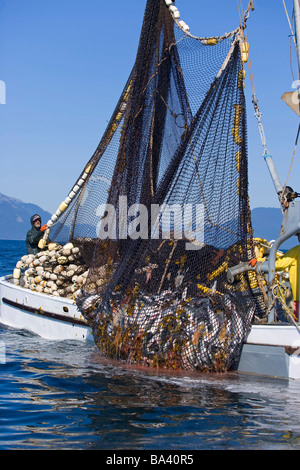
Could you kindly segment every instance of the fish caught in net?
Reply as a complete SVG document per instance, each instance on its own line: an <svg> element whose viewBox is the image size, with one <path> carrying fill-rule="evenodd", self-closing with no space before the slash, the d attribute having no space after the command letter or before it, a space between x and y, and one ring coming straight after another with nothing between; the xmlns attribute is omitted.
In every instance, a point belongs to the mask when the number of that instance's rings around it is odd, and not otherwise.
<svg viewBox="0 0 300 470"><path fill-rule="evenodd" d="M105 355L134 363L173 368L194 369L202 371L225 371L233 365L249 330L257 301L247 274L240 275L234 285L228 284L226 275L228 267L251 258L253 247L248 192L246 118L244 91L244 73L239 33L239 29L222 37L200 39L188 34L175 22L164 0L148 0L135 63L112 117L99 145L84 171L81 185L71 203L51 229L50 239L62 243L75 241L89 270L86 282L77 298L77 305L91 326L96 344Z"/></svg>

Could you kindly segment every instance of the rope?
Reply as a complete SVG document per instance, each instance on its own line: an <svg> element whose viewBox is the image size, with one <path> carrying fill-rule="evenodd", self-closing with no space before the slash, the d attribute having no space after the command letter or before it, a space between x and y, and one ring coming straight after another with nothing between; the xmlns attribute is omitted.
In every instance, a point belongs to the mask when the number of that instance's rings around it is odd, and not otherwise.
<svg viewBox="0 0 300 470"><path fill-rule="evenodd" d="M234 36L238 33L240 28L237 28L234 30L221 36L203 37L199 37L194 35L190 33L189 28L183 20L179 20L171 13L173 17L174 21L181 30L188 36L196 40L198 40L204 45L211 45L215 44L214 41L219 42ZM253 0L250 0L246 12L241 16L240 21L245 26L251 10L254 10L253 5ZM166 5L170 6L166 0ZM171 8L174 8L174 5L171 5ZM175 10L179 11L175 6ZM179 16L180 18L180 13Z"/></svg>
<svg viewBox="0 0 300 470"><path fill-rule="evenodd" d="M239 0L237 0L237 5L238 11L240 22L240 26L241 28L243 23L242 20L241 11L240 9Z"/></svg>
<svg viewBox="0 0 300 470"><path fill-rule="evenodd" d="M255 111L255 115L258 121L261 138L262 143L264 148L264 156L268 154L266 139L263 126L261 120L262 115L259 108L255 88L254 77L253 72L250 54L250 51L248 54L248 61L249 75L251 84L253 100L254 107ZM299 138L300 124L299 126L295 144L291 163L287 179L285 184L283 188L282 194L281 205L283 202L283 198L285 191L291 172L294 160L297 147L298 139ZM292 36L296 46L295 38L293 30L285 4L285 0L283 0L283 4L285 9L289 24ZM241 21L242 33L245 39L248 43L247 32L245 25L245 21L243 24ZM240 22L241 20L241 13L239 5L239 0L237 0L238 10L239 10ZM251 1L248 7L248 11L251 3L253 8L252 2ZM241 4L242 7L242 0L240 0Z"/></svg>
<svg viewBox="0 0 300 470"><path fill-rule="evenodd" d="M295 47L297 50L297 45L294 32L292 26L288 12L286 7L285 0L283 0L283 4L287 18L289 25L290 31L291 31L290 50L290 62L291 72L293 79L294 82L295 80L292 65L292 39L294 42Z"/></svg>
<svg viewBox="0 0 300 470"><path fill-rule="evenodd" d="M290 177L291 172L294 161L296 151L297 147L300 130L300 125L299 123L298 130L295 143L293 154L290 166L287 178L283 188L282 195L284 195L287 184ZM281 201L282 203L283 201L283 197Z"/></svg>
<svg viewBox="0 0 300 470"><path fill-rule="evenodd" d="M299 124L298 129L297 135L296 137L294 149L288 174L286 181L283 188L282 195L282 197L285 193L286 187L289 179L294 161L296 151L297 147L300 129L300 125ZM285 0L282 0L285 11L289 25L291 33L291 38L293 38L294 44L297 49L297 46L295 36L286 5ZM291 70L293 78L294 79L293 71L291 65ZM282 198L281 203L284 202Z"/></svg>
<svg viewBox="0 0 300 470"><path fill-rule="evenodd" d="M296 323L294 314L288 306L286 302L285 296L286 288L279 280L276 285L274 285L272 289L272 293L274 297L275 298L279 300L282 305L283 309L284 309L298 331L300 334L300 329L297 323Z"/></svg>
<svg viewBox="0 0 300 470"><path fill-rule="evenodd" d="M248 53L248 65L249 75L252 91L252 95L255 112L255 115L258 121L260 135L262 144L264 148L263 157L269 154L267 147L265 134L263 126L261 119L262 114L259 109L258 102L256 95L255 85L254 81L254 77L251 60L250 51ZM240 22L240 33L241 39L248 43L248 40L246 26L246 20L249 18L250 10L254 10L253 4L252 0L249 2L248 7L246 11L242 17L242 0L240 0L240 5L238 0L237 1L237 6L239 14Z"/></svg>
<svg viewBox="0 0 300 470"><path fill-rule="evenodd" d="M294 42L296 48L297 46L296 41L292 26L289 16L289 14L288 14L285 2L285 0L281 0L283 1L283 4L287 18L289 25L291 33L291 37L292 35Z"/></svg>

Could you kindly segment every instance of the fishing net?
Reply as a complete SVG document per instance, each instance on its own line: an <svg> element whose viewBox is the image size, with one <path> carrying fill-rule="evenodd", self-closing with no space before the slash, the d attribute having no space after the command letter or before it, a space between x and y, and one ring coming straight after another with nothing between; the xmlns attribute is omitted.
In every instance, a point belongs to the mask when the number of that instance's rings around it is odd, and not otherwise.
<svg viewBox="0 0 300 470"><path fill-rule="evenodd" d="M96 344L105 355L131 362L165 367L217 371L228 370L239 355L242 344L249 330L257 301L247 273L239 276L234 285L227 283L227 268L252 257L252 234L248 196L246 124L246 113L244 95L244 75L238 31L216 38L197 39L182 30L174 20L164 0L148 0L135 64L100 144L79 179L82 184L72 201L51 229L50 238L61 243L71 240L78 246L85 263L89 266L88 278L77 299L77 305L91 326Z"/></svg>

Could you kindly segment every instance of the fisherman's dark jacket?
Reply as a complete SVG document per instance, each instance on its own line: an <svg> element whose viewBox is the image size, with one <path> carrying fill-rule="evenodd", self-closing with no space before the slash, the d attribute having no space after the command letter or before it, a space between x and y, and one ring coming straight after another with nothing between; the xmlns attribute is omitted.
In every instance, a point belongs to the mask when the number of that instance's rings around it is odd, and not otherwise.
<svg viewBox="0 0 300 470"><path fill-rule="evenodd" d="M40 250L38 246L39 239L40 240L43 236L43 232L38 228L36 228L33 224L33 218L32 216L30 220L32 227L27 233L26 237L26 241L27 253L30 254L37 254Z"/></svg>

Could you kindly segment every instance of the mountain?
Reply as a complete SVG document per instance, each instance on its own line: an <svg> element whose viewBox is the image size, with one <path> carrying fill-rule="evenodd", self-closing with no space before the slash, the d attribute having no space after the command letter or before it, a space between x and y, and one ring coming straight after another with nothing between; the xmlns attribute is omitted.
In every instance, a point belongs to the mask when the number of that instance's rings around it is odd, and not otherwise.
<svg viewBox="0 0 300 470"><path fill-rule="evenodd" d="M282 223L283 217L282 213L280 208L262 208L256 208L251 211L252 219L252 225L254 233L254 237L263 238L269 241L278 238L280 234L280 228ZM287 250L291 248L297 244L297 241L295 237L292 237L281 245L280 249Z"/></svg>
<svg viewBox="0 0 300 470"><path fill-rule="evenodd" d="M39 214L42 219L42 224L46 223L51 218L51 214L45 211L37 205L29 203L25 203L18 199L10 197L0 193L0 239L19 240L25 240L27 231L31 228L30 217L35 214Z"/></svg>
<svg viewBox="0 0 300 470"><path fill-rule="evenodd" d="M29 203L25 203L18 199L10 197L0 193L0 239L21 240L25 240L26 234L30 227L30 217L36 213L40 215L42 219L42 224L47 222L51 218L51 214L45 211L37 205ZM260 207L252 210L252 224L255 237L267 239L269 241L278 237L282 221L282 214L280 208L268 208ZM292 238L283 244L281 248L288 249L295 245L296 241Z"/></svg>

